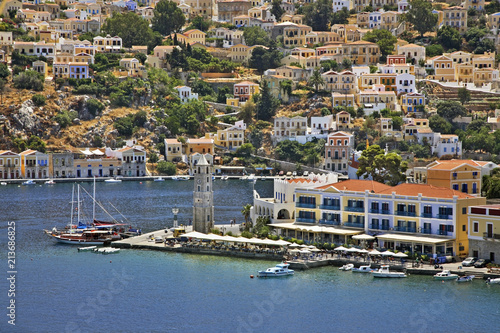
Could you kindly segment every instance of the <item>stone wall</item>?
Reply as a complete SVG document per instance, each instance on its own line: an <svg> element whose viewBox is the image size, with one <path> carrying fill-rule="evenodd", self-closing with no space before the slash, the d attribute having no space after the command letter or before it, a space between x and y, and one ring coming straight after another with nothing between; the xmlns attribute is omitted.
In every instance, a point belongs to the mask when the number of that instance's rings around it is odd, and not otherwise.
<svg viewBox="0 0 500 333"><path fill-rule="evenodd" d="M500 262L500 240L483 240L469 239L469 255L472 256L474 251L478 251L478 258L483 259L490 259L490 253L494 253L495 259L496 262Z"/></svg>

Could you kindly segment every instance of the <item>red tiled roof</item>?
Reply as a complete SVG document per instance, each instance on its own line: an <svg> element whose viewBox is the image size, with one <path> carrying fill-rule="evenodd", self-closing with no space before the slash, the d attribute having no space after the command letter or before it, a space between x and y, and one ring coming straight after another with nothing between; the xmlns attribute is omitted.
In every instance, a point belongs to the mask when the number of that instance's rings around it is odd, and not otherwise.
<svg viewBox="0 0 500 333"><path fill-rule="evenodd" d="M450 199L457 195L459 199L469 198L473 198L475 197L449 188L443 187L437 187L433 185L425 184L416 184L404 183L390 188L376 193L385 194L390 194L394 191L397 195L412 196L416 196L420 193L423 197L434 198L446 198Z"/></svg>
<svg viewBox="0 0 500 333"><path fill-rule="evenodd" d="M366 190L372 191L378 193L383 190L388 189L392 189L392 187L375 181L369 180L360 180L350 179L352 180L343 181L338 183L334 183L317 187L317 189L326 189L330 187L333 187L339 190L352 191L363 192Z"/></svg>

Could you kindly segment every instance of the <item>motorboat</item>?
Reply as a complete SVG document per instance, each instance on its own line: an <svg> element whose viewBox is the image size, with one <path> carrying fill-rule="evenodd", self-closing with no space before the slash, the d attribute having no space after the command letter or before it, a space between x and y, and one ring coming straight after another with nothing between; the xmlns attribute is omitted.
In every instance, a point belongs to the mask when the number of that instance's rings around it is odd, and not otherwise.
<svg viewBox="0 0 500 333"><path fill-rule="evenodd" d="M456 281L459 282L471 282L475 277L475 275L468 275L470 276L466 276L458 277Z"/></svg>
<svg viewBox="0 0 500 333"><path fill-rule="evenodd" d="M453 274L448 270L443 270L443 271L438 273L434 275L434 279L441 280L455 280L459 277L457 274Z"/></svg>
<svg viewBox="0 0 500 333"><path fill-rule="evenodd" d="M7 185L7 182L0 182L0 185L5 186Z"/></svg>
<svg viewBox="0 0 500 333"><path fill-rule="evenodd" d="M220 179L224 181L228 180L230 178L226 175L223 175L223 177L222 175Z"/></svg>
<svg viewBox="0 0 500 333"><path fill-rule="evenodd" d="M45 180L45 185L53 185L57 183L53 180L51 179L46 181Z"/></svg>
<svg viewBox="0 0 500 333"><path fill-rule="evenodd" d="M281 263L279 264L278 264L274 267L268 268L267 270L263 271L258 271L258 276L261 277L277 277L293 275L294 271L290 269L289 268L289 264L287 263Z"/></svg>
<svg viewBox="0 0 500 333"><path fill-rule="evenodd" d="M85 252L92 251L98 247L96 246L90 246L86 247L82 247L78 248L78 252Z"/></svg>
<svg viewBox="0 0 500 333"><path fill-rule="evenodd" d="M491 284L500 284L500 278L493 278L495 279L488 278L486 281L486 283Z"/></svg>
<svg viewBox="0 0 500 333"><path fill-rule="evenodd" d="M121 250L119 248L107 247L102 247L104 248L94 249L93 251L100 254L112 254L117 253Z"/></svg>
<svg viewBox="0 0 500 333"><path fill-rule="evenodd" d="M366 265L368 266L361 266L358 268L352 268L352 272L359 273L372 273L370 272L377 270L373 268L372 269L370 265Z"/></svg>
<svg viewBox="0 0 500 333"><path fill-rule="evenodd" d="M160 177L155 178L154 181L157 182L162 182L166 180L164 178L160 176Z"/></svg>
<svg viewBox="0 0 500 333"><path fill-rule="evenodd" d="M371 272L372 276L375 278L406 278L407 276L405 273L401 272L391 272L389 269L389 265L382 265L379 269Z"/></svg>
<svg viewBox="0 0 500 333"><path fill-rule="evenodd" d="M255 174L250 174L247 178L246 180L250 182L255 181L256 179Z"/></svg>
<svg viewBox="0 0 500 333"><path fill-rule="evenodd" d="M28 180L23 182L22 181L22 185L28 186L29 185L37 185L35 184L37 183L32 180Z"/></svg>
<svg viewBox="0 0 500 333"><path fill-rule="evenodd" d="M174 176L173 175L172 180L185 181L190 180L190 176Z"/></svg>
<svg viewBox="0 0 500 333"><path fill-rule="evenodd" d="M109 179L105 179L104 182L109 183L119 183L123 181L120 179L115 178L111 178Z"/></svg>
<svg viewBox="0 0 500 333"><path fill-rule="evenodd" d="M339 267L339 270L345 271L349 271L353 269L354 268L354 264L350 263L351 264L346 264L341 267Z"/></svg>

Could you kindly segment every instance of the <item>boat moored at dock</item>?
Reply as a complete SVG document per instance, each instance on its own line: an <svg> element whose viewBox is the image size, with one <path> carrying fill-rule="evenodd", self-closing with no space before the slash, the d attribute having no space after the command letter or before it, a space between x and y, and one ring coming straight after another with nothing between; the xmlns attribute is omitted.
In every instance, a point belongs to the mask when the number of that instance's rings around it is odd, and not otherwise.
<svg viewBox="0 0 500 333"><path fill-rule="evenodd" d="M471 282L475 277L475 275L468 275L470 276L465 276L459 277L455 280L458 282Z"/></svg>
<svg viewBox="0 0 500 333"><path fill-rule="evenodd" d="M268 268L267 270L263 271L258 271L258 276L261 277L277 277L293 275L294 274L294 270L289 269L290 264L286 263L282 263L278 264L274 267Z"/></svg>
<svg viewBox="0 0 500 333"><path fill-rule="evenodd" d="M357 273L370 273L374 271L376 271L376 269L370 267L372 266L368 265L366 266L361 266L358 268L351 268L352 272Z"/></svg>
<svg viewBox="0 0 500 333"><path fill-rule="evenodd" d="M500 284L500 278L493 278L495 279L488 278L486 281L486 283L491 284Z"/></svg>
<svg viewBox="0 0 500 333"><path fill-rule="evenodd" d="M350 263L351 264L346 264L340 267L339 266L339 270L344 271L349 271L353 269L354 268L354 264Z"/></svg>
<svg viewBox="0 0 500 333"><path fill-rule="evenodd" d="M389 265L382 265L379 270L373 271L371 273L374 278L406 278L407 276L406 274L402 272L398 272L390 271L389 269Z"/></svg>
<svg viewBox="0 0 500 333"><path fill-rule="evenodd" d="M434 275L434 279L439 280L455 280L460 277L456 274L452 274L449 270L443 270L443 271L438 273Z"/></svg>

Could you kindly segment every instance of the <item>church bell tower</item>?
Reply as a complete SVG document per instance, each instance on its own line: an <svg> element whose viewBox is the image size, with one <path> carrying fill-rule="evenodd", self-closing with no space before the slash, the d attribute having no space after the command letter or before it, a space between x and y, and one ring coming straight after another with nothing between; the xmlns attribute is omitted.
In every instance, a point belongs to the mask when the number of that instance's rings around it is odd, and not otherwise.
<svg viewBox="0 0 500 333"><path fill-rule="evenodd" d="M214 221L213 217L214 213L213 200L212 175L212 167L208 162L204 155L201 156L197 164L194 168L194 181L193 204L193 230L202 233L209 233L214 225Z"/></svg>

